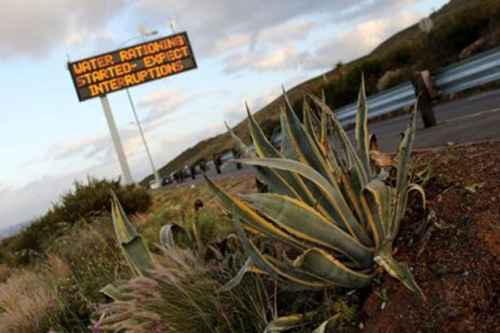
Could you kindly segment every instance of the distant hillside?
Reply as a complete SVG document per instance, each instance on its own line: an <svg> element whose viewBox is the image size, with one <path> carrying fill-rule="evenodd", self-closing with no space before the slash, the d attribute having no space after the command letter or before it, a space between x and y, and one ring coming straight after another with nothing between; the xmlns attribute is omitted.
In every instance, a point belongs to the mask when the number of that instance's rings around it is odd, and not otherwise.
<svg viewBox="0 0 500 333"><path fill-rule="evenodd" d="M20 230L28 224L31 222L26 222L24 223L23 223L8 227L0 228L0 240L1 240L8 237L16 235Z"/></svg>
<svg viewBox="0 0 500 333"><path fill-rule="evenodd" d="M382 43L368 55L345 64L338 63L335 68L319 76L306 81L290 89L287 93L292 105L300 105L304 92L320 95L323 91L328 104L335 108L345 105L355 100L359 88L361 73L364 73L368 95L391 87L408 80L413 71L425 69L433 70L500 44L500 0L453 0L431 15L434 25L433 29L428 35L421 32L416 24L399 32ZM163 176L180 169L185 165L192 165L204 158L209 160L214 155L223 153L234 146L226 133L202 141L182 153L160 169L159 173ZM279 108L282 102L280 97L254 114L261 126L269 136L279 123ZM250 140L246 122L243 121L234 127L235 133L246 142ZM140 182L145 185L154 177L150 175Z"/></svg>

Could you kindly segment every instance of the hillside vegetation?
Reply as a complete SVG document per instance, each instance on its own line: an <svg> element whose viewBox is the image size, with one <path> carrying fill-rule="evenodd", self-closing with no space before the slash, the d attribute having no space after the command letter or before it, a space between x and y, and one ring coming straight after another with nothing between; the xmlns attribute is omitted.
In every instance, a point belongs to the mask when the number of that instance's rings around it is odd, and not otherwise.
<svg viewBox="0 0 500 333"><path fill-rule="evenodd" d="M311 93L320 96L323 91L328 105L337 108L355 101L360 83L361 73L365 75L367 95L386 89L408 80L414 70L434 70L499 45L500 41L500 0L454 0L431 15L434 25L433 30L427 35L420 31L416 24L396 34L382 43L368 55L345 64L339 63L329 72L301 83L287 92L289 100L296 106L300 105L304 92ZM188 165L194 165L202 159L209 159L233 147L228 134L224 133L202 141L187 150L159 169L161 176L165 176ZM269 136L278 125L281 98L278 98L255 113L255 118L262 126L265 133ZM233 128L234 132L246 142L250 141L247 122L243 121ZM145 185L154 178L150 175L140 183Z"/></svg>

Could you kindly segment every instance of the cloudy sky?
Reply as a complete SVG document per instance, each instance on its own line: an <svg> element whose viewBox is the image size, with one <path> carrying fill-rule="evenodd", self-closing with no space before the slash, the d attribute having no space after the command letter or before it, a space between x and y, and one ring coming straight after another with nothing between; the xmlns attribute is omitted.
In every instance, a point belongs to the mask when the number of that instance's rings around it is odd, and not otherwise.
<svg viewBox="0 0 500 333"><path fill-rule="evenodd" d="M95 99L79 103L66 67L67 60L75 60L115 49L120 44L138 35L138 25L159 31L161 37L172 33L169 22L174 21L176 31L188 31L199 69L136 87L131 91L157 166L162 166L185 149L206 138L222 132L224 119L234 125L244 117L242 103L246 99L255 112L279 94L282 84L288 88L328 70L338 61L345 62L365 54L394 33L412 24L445 4L446 0L216 0L205 1L201 0L0 0L0 194L0 228L29 220L34 216L42 214L77 179L84 179L89 175L100 177L117 177L120 171L99 100ZM134 178L138 181L151 172L126 94L122 91L108 96L110 101Z"/></svg>

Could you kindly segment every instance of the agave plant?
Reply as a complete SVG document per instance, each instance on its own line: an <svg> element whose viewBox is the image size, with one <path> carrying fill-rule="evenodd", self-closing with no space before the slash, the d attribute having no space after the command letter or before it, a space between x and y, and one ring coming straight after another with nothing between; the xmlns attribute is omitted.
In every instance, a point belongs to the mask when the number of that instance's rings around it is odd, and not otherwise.
<svg viewBox="0 0 500 333"><path fill-rule="evenodd" d="M220 242L211 244L203 244L200 238L198 227L198 218L197 214L203 203L197 199L193 206L193 215L191 221L191 230L186 229L180 225L172 223L163 225L159 233L159 239L161 246L166 249L188 249L195 253L200 257L204 257L213 256L221 261L229 258L225 252L218 250L223 245L228 248L229 252L237 252L239 245L239 241L235 235L230 235ZM131 223L128 218L119 200L115 194L111 191L111 215L116 237L116 238L128 265L135 277L142 276L149 276L155 267L155 259L147 247L142 237ZM114 300L122 300L124 297L121 287L110 283L101 289L101 293Z"/></svg>
<svg viewBox="0 0 500 333"><path fill-rule="evenodd" d="M221 205L232 216L246 251L250 257L242 271L262 271L283 282L296 287L316 289L334 285L352 288L361 288L370 285L379 266L400 280L411 290L423 297L422 292L409 270L395 260L392 255L394 241L399 231L410 191L418 189L426 203L422 187L413 183L409 165L410 153L415 132L415 120L416 108L404 133L395 159L378 151L374 137L370 138L367 127L368 119L368 108L364 86L362 82L357 105L357 117L355 129L355 144L351 141L333 112L324 102L313 96L307 96L314 104L304 103L302 124L285 95L280 121L283 137L279 151L270 143L247 108L250 131L255 149L255 153L228 129L241 155L245 157L237 162L255 166L268 186L270 193L261 193L232 197L207 178L208 187ZM249 238L249 233L286 244L300 254L294 258L276 258L262 252ZM332 143L331 136L337 137L337 146Z"/></svg>

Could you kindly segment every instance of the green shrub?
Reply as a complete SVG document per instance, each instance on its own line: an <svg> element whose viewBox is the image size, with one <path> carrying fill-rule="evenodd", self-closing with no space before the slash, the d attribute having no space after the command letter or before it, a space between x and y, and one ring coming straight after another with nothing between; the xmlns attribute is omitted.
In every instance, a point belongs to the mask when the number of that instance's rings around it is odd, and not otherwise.
<svg viewBox="0 0 500 333"><path fill-rule="evenodd" d="M4 285L0 285L0 332L22 332L46 332L51 329L57 332L87 332L92 325L92 320L99 320L95 317L95 309L105 300L99 290L110 281L117 279L127 280L131 276L121 257L120 251L117 247L114 238L114 232L107 216L101 216L90 222L83 220L69 227L65 232L64 236L58 238L46 249L49 253L44 260L40 260L25 268L11 271L11 276Z"/></svg>
<svg viewBox="0 0 500 333"><path fill-rule="evenodd" d="M69 227L79 221L93 221L95 217L110 210L110 192L114 191L122 203L125 210L129 215L146 211L150 206L152 202L151 196L146 189L135 185L121 186L118 180L111 180L90 178L85 182L74 182L74 188L62 195L60 201L52 206L46 214L38 218L34 222L27 226L17 235L1 242L0 250L11 255L3 254L3 260L13 265L26 265L42 255L47 248L58 238L64 235Z"/></svg>
<svg viewBox="0 0 500 333"><path fill-rule="evenodd" d="M74 189L68 192L63 195L59 204L54 206L54 210L60 212L64 221L73 223L79 220L91 217L103 211L109 211L111 206L110 201L110 191L112 191L117 195L125 210L129 214L133 214L146 211L151 204L151 197L144 188L133 185L121 186L118 180L112 180L89 178L86 183L78 181L74 183Z"/></svg>
<svg viewBox="0 0 500 333"><path fill-rule="evenodd" d="M377 84L377 90L381 91L389 89L409 80L410 80L412 74L411 69L407 68L402 68L391 71L387 71L380 79Z"/></svg>
<svg viewBox="0 0 500 333"><path fill-rule="evenodd" d="M461 51L481 37L491 31L493 26L498 24L500 17L500 3L493 1L476 1L466 3L460 7L457 11L447 17L434 27L426 38L428 38L424 60L426 69L433 70L449 64L458 60L458 56Z"/></svg>

